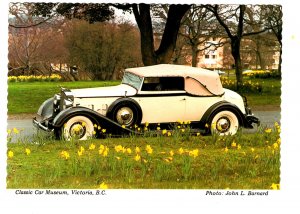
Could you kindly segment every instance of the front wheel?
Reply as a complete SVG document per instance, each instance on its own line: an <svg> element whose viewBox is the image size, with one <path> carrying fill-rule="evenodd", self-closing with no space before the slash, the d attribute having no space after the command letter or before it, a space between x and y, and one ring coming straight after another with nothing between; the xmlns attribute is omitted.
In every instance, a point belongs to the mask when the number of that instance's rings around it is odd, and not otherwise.
<svg viewBox="0 0 300 214"><path fill-rule="evenodd" d="M77 139L80 140L86 140L94 136L94 126L91 120L88 118L84 116L74 116L67 121L62 128L62 135L65 140Z"/></svg>
<svg viewBox="0 0 300 214"><path fill-rule="evenodd" d="M221 111L216 114L211 121L210 125L210 129L211 133L216 133L222 136L225 135L232 135L236 134L239 128L239 121L237 117L233 112L225 110L226 111Z"/></svg>
<svg viewBox="0 0 300 214"><path fill-rule="evenodd" d="M129 128L139 124L141 120L141 116L139 113L138 109L135 104L134 104L130 102L122 102L114 107L111 113L112 117L113 120L121 125L126 127Z"/></svg>

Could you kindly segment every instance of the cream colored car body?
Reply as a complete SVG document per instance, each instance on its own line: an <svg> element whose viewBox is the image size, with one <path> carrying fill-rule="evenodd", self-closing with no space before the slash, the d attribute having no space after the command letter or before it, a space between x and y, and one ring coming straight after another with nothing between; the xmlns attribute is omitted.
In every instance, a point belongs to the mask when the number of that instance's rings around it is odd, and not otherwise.
<svg viewBox="0 0 300 214"><path fill-rule="evenodd" d="M46 131L54 131L57 137L63 136L66 140L75 136L80 139L88 139L95 131L94 124L101 126L104 125L113 132L121 134L125 131L131 134L130 128L136 125L147 124L167 124L179 121L191 121L191 127L202 129L207 133L217 132L222 135L229 134L235 134L240 127L253 128L252 123L259 123L259 119L255 117L247 106L247 101L234 91L223 88L218 73L204 69L187 66L162 64L158 65L126 69L121 84L117 86L79 89L70 90L62 88L60 93L45 101L38 110L38 114L42 120L33 119L33 124L39 128Z"/></svg>
<svg viewBox="0 0 300 214"><path fill-rule="evenodd" d="M141 123L166 123L175 122L179 120L184 121L200 121L204 113L214 104L221 101L227 101L234 104L240 109L242 113L245 113L245 109L242 97L235 92L230 90L221 88L221 91L214 90L223 94L219 96L209 96L212 95L200 86L202 85L190 81L186 82L185 88L189 88L190 91L195 92L194 96L193 96L185 90L176 91L143 91L141 87L137 89L126 84L121 84L117 86L82 89L77 89L71 90L74 97L74 101L73 106L80 106L89 108L105 116L110 105L117 99L123 97L128 97L136 101L141 107L143 114ZM184 66L172 65L156 65L158 66L143 67L142 72L138 69L129 69L124 72L130 72L134 74L139 75L143 78L156 76L163 77L182 76L186 78L190 75L204 75L201 73L205 72L206 78L205 80L211 85L216 85L216 80L220 81L217 73L212 71ZM202 90L203 96L198 93ZM199 74L195 74L195 69ZM198 86L199 91L195 90ZM178 70L174 71L174 67ZM158 69L162 72L157 72ZM173 71L169 71L171 68Z"/></svg>

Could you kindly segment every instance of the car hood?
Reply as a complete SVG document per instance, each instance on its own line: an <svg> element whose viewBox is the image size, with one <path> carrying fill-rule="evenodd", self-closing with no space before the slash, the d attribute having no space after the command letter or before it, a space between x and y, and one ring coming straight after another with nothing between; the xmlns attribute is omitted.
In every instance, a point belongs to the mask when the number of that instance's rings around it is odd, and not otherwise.
<svg viewBox="0 0 300 214"><path fill-rule="evenodd" d="M125 96L132 96L136 94L137 92L138 91L134 88L130 86L125 84L122 84L117 86L101 87L92 88L76 89L72 89L71 91L73 96L78 98L95 97L106 97Z"/></svg>

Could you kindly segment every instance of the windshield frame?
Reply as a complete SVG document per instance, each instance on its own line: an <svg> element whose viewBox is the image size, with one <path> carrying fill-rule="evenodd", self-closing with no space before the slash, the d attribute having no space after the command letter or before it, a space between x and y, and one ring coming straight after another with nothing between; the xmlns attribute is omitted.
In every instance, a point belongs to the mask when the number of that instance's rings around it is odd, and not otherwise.
<svg viewBox="0 0 300 214"><path fill-rule="evenodd" d="M138 91L140 91L141 88L143 84L144 78L144 77L139 76L131 72L127 71L125 71L122 79L122 84L125 84L130 86L134 88ZM130 82L131 79L132 81L132 78L135 78L136 83L134 83ZM127 77L129 78L126 79L126 77ZM125 80L129 80L127 81Z"/></svg>

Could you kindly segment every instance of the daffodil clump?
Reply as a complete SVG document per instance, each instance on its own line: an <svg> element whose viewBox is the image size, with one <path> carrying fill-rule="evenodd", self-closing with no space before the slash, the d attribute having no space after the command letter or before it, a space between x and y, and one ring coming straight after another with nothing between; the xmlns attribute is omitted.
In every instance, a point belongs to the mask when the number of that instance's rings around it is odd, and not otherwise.
<svg viewBox="0 0 300 214"><path fill-rule="evenodd" d="M241 91L244 92L250 93L251 92L262 92L263 90L262 84L259 82L251 80L244 80L242 86ZM224 88L229 88L227 89L235 90L236 88L236 81L228 78L229 77L226 77L222 76L221 79L222 84Z"/></svg>
<svg viewBox="0 0 300 214"><path fill-rule="evenodd" d="M264 70L250 70L252 71L248 71L242 74L245 76L251 78L267 78L274 77L278 76L278 73L274 71Z"/></svg>
<svg viewBox="0 0 300 214"><path fill-rule="evenodd" d="M8 78L8 82L46 82L57 82L61 80L62 79L60 75L56 74L53 74L49 76L41 75L31 75L9 76Z"/></svg>

